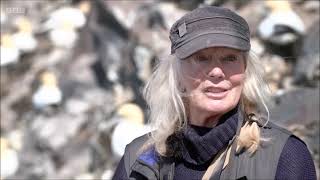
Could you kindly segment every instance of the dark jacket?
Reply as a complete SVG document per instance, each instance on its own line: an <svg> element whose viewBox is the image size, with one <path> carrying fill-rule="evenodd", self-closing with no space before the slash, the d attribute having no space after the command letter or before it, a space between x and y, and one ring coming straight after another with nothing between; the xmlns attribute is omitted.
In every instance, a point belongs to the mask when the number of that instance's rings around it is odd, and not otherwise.
<svg viewBox="0 0 320 180"><path fill-rule="evenodd" d="M288 137L292 135L290 132L272 123L268 123L265 127L260 127L262 137L269 137L272 139L269 143L265 144L251 157L246 151L238 154L235 153L235 147L233 142L230 160L228 165L219 175L221 179L275 179L275 176L280 155L284 146L287 141ZM161 157L156 153L153 147L150 148L137 156L137 151L149 137L145 135L136 139L126 147L126 152L123 158L125 169L126 178L135 179L173 179L175 163L173 159ZM240 126L238 126L237 134L239 132ZM230 145L233 141L231 139ZM242 122L238 124L243 124Z"/></svg>

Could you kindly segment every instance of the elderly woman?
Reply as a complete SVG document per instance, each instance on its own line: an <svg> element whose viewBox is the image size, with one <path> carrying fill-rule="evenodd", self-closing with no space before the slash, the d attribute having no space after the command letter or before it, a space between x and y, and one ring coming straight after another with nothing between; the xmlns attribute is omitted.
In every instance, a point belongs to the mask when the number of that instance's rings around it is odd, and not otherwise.
<svg viewBox="0 0 320 180"><path fill-rule="evenodd" d="M155 128L151 133L136 139L126 147L126 151L115 172L114 179L256 179L316 179L315 170L312 158L305 143L288 131L268 121L269 116L267 104L268 96L268 86L263 82L261 69L250 51L250 32L247 22L241 17L228 9L210 6L196 9L185 15L174 24L170 31L171 48L172 54L168 59L160 61L154 73L145 90L145 97L149 105L151 122Z"/></svg>

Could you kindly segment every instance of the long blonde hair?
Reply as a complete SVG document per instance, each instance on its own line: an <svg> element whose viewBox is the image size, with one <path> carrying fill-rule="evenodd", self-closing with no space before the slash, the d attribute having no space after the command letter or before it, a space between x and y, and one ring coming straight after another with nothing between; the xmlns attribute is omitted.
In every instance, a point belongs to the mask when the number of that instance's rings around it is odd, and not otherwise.
<svg viewBox="0 0 320 180"><path fill-rule="evenodd" d="M181 93L181 87L179 87L180 64L182 62L173 55L169 55L166 59L160 60L156 67L154 72L145 87L144 94L145 99L150 109L150 116L149 121L155 130L151 133L151 137L147 144L149 145L153 144L157 152L161 155L166 156L168 155L168 151L166 142L168 137L174 133L181 130L186 127L187 121L186 108ZM248 52L246 58L246 69L245 73L246 77L243 88L240 100L240 108L245 117L245 124L241 129L239 136L237 138L237 150L239 151L244 148L253 153L257 150L261 140L266 140L261 138L259 128L256 121L250 121L247 115L248 115L256 111L262 107L264 108L269 118L269 112L267 102L270 92L269 88L263 79L263 69L257 61L257 59L253 52Z"/></svg>

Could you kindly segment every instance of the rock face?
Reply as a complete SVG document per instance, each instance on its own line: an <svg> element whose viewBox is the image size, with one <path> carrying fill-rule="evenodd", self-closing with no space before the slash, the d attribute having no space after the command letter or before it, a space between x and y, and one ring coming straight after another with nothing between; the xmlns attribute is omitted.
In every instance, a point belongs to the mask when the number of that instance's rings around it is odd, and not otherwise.
<svg viewBox="0 0 320 180"><path fill-rule="evenodd" d="M303 44L298 60L297 65L295 66L294 73L295 84L300 84L308 86L319 86L320 68L320 53L319 38L320 28L319 19L314 22L314 24L309 29L303 42Z"/></svg>
<svg viewBox="0 0 320 180"><path fill-rule="evenodd" d="M306 142L315 160L318 176L320 167L319 152L319 82L320 78L319 49L319 2L308 1L290 2L290 10L298 15L305 25L306 33L300 37L302 45L281 44L281 48L274 48L258 35L258 25L271 14L262 1L228 1L224 0L160 1L147 0L131 1L78 0L68 1L1 1L1 74L0 78L1 116L1 179L104 179L111 179L121 153L115 153L111 145L115 145L123 150L124 144L118 145L116 139L126 135L125 130L129 129L133 136L138 134L138 126L143 133L147 126L141 125L148 120L148 111L142 96L142 90L158 60L170 54L170 41L168 32L172 24L189 10L202 5L216 5L234 9L249 22L252 32L252 46L265 71L265 78L273 91L273 106L270 110L271 114L270 119L280 125L289 129ZM119 107L127 103L133 103L142 109L139 124L122 123L120 119L130 119L132 114L127 117L119 117ZM278 29L283 39L291 29ZM3 169L2 162L12 162ZM49 72L50 76L42 77ZM277 11L282 8L276 7Z"/></svg>
<svg viewBox="0 0 320 180"><path fill-rule="evenodd" d="M274 101L275 105L271 110L271 116L270 118L285 126L292 124L296 124L307 125L314 122L318 121L319 117L319 108L318 110L319 104L319 89L303 88L305 89L298 89L289 91L279 96L274 96ZM294 103L298 101L300 103Z"/></svg>

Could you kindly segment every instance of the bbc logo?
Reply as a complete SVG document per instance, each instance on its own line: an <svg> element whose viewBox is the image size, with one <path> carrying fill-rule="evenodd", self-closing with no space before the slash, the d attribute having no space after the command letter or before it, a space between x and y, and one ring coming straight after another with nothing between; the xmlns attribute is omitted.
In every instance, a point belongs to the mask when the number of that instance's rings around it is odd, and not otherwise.
<svg viewBox="0 0 320 180"><path fill-rule="evenodd" d="M20 7L7 7L6 9L5 7L5 12L8 14L26 14L26 8Z"/></svg>

